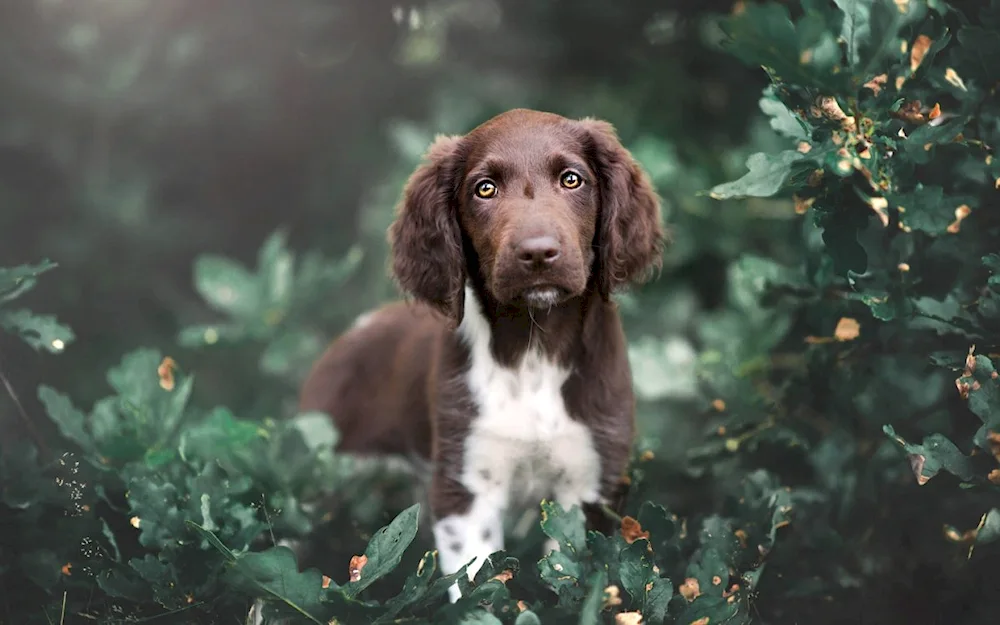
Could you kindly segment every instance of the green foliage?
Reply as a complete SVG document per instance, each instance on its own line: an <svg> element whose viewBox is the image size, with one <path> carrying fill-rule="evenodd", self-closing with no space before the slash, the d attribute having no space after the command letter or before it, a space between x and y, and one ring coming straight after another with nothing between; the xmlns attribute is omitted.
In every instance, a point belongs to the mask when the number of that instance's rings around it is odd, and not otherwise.
<svg viewBox="0 0 1000 625"><path fill-rule="evenodd" d="M24 265L10 269L0 268L0 327L22 339L37 351L43 349L52 353L61 353L75 338L72 330L58 322L54 316L36 314L24 309L11 310L3 308L17 298L34 288L40 275L57 267L55 263L46 260L36 265Z"/></svg>

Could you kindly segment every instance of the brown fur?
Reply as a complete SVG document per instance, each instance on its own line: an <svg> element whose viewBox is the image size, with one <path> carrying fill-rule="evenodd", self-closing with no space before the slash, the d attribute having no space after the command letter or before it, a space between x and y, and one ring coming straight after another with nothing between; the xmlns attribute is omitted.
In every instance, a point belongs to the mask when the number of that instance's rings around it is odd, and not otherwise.
<svg viewBox="0 0 1000 625"><path fill-rule="evenodd" d="M471 496L455 478L462 463L463 441L478 410L462 377L469 364L469 350L454 331L465 314L464 285L471 284L491 328L493 357L500 363L513 366L532 344L573 372L561 390L571 416L589 427L602 460L602 495L612 499L626 465L634 434L634 400L625 339L616 307L609 295L624 286L644 280L660 264L664 239L658 199L644 171L620 144L610 123L594 120L571 120L552 114L518 109L493 118L464 136L439 137L408 182L389 236L392 247L392 272L402 289L417 301L391 304L375 312L370 321L338 337L316 364L302 388L300 409L328 411L342 430L341 450L366 453L415 453L434 462L431 490L432 513L439 517L464 510ZM552 244L553 262L526 262L524 249L541 239ZM531 306L532 287L557 287L559 299L546 306ZM493 180L500 191L494 199L482 200L473 191L483 176ZM560 175L568 166L580 174L585 183L572 191L559 184Z"/></svg>

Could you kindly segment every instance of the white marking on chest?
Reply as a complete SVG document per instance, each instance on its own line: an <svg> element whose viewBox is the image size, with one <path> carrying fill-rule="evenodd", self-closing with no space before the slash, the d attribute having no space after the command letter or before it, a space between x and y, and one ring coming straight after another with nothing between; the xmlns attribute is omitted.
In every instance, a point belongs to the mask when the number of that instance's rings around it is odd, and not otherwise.
<svg viewBox="0 0 1000 625"><path fill-rule="evenodd" d="M543 496L579 502L597 500L600 474L600 460L594 447L589 429L569 415L562 393L562 387L571 373L534 348L529 348L520 361L511 367L500 365L490 351L491 331L473 291L467 288L465 313L459 332L469 348L471 361L466 380L479 410L465 442L465 461L460 481L474 494L495 499L500 508L506 508L509 496L515 492L520 503L536 505Z"/></svg>
<svg viewBox="0 0 1000 625"><path fill-rule="evenodd" d="M532 348L511 368L497 363L490 349L491 331L474 291L467 287L464 317L458 331L470 350L470 366L464 379L479 410L472 418L469 435L465 441L463 465L457 478L473 496L472 506L463 514L455 514L436 520L434 527L435 541L439 550L442 570L446 575L471 562L467 571L470 580L491 553L504 549L503 518L511 503L537 506L542 498L554 497L564 508L600 500L599 490L601 463L588 428L568 415L561 388L571 373ZM459 596L457 584L449 588L449 598L454 602ZM559 547L552 541L547 541L547 552Z"/></svg>

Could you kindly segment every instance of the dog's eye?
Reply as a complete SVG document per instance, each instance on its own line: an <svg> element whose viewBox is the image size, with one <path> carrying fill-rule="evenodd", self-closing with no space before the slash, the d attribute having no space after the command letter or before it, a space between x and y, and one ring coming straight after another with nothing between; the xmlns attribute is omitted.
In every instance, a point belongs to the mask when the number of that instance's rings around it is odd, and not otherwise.
<svg viewBox="0 0 1000 625"><path fill-rule="evenodd" d="M491 180L483 180L476 185L475 190L475 194L482 199L489 199L493 197L497 194L497 187Z"/></svg>
<svg viewBox="0 0 1000 625"><path fill-rule="evenodd" d="M560 178L560 184L567 189L574 189L578 187L582 184L582 177L574 171L565 171Z"/></svg>

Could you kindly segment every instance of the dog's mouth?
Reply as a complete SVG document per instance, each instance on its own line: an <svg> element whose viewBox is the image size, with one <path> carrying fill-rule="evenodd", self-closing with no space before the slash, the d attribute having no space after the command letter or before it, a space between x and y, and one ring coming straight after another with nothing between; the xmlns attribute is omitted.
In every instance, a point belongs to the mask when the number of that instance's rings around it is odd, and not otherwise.
<svg viewBox="0 0 1000 625"><path fill-rule="evenodd" d="M521 294L521 299L529 306L535 308L548 308L562 301L566 297L566 292L562 289L556 286L543 284L534 286L524 290Z"/></svg>

